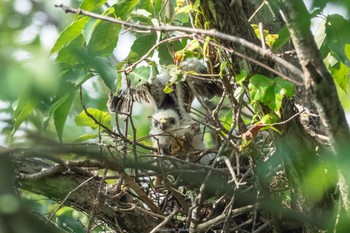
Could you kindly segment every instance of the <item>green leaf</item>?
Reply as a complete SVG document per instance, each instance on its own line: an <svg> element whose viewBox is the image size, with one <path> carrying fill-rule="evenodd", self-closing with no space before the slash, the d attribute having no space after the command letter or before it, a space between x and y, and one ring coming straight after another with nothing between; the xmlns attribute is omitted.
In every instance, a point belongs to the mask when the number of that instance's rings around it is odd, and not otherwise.
<svg viewBox="0 0 350 233"><path fill-rule="evenodd" d="M24 121L30 116L33 110L38 104L39 103L38 99L34 98L29 98L26 96L21 96L19 100L18 104L14 112L14 116L13 119L14 119L12 132L11 133L9 137L10 139L8 140L11 140L13 136L23 122Z"/></svg>
<svg viewBox="0 0 350 233"><path fill-rule="evenodd" d="M165 45L166 44L161 44L158 49L159 53L158 52L159 63L162 65L167 65L174 64L174 60L169 51L177 51L183 49L183 47L180 41L174 41Z"/></svg>
<svg viewBox="0 0 350 233"><path fill-rule="evenodd" d="M79 143L84 142L88 140L98 138L98 134L86 134L82 135L73 141L76 143Z"/></svg>
<svg viewBox="0 0 350 233"><path fill-rule="evenodd" d="M261 118L260 122L264 124L273 124L277 122L278 120L278 116L274 113L269 113L265 115Z"/></svg>
<svg viewBox="0 0 350 233"><path fill-rule="evenodd" d="M90 43L89 42L92 36L93 30L94 32L94 27L96 23L97 19L91 18L84 26L82 33L82 35L83 35L86 42L86 43Z"/></svg>
<svg viewBox="0 0 350 233"><path fill-rule="evenodd" d="M80 8L88 11L94 11L98 9L104 4L108 1L106 0L85 0L81 3Z"/></svg>
<svg viewBox="0 0 350 233"><path fill-rule="evenodd" d="M129 77L133 85L141 85L145 83L149 80L151 72L150 67L146 66L142 66L135 69L130 73Z"/></svg>
<svg viewBox="0 0 350 233"><path fill-rule="evenodd" d="M56 59L56 62L62 63L68 65L69 68L74 65L78 63L80 63L79 52L81 52L82 49L84 44L85 44L85 40L83 36L81 35L76 38L69 44L61 49L58 53L58 55Z"/></svg>
<svg viewBox="0 0 350 233"><path fill-rule="evenodd" d="M103 57L94 57L91 62L92 62L92 64L101 77L103 81L109 89L113 92L117 91L116 90L116 84L118 80L118 76L114 66L111 63L107 58Z"/></svg>
<svg viewBox="0 0 350 233"><path fill-rule="evenodd" d="M338 63L331 67L330 66L330 71L337 85L339 85L342 90L346 93L347 93L347 88L349 83L350 69L350 68L340 61Z"/></svg>
<svg viewBox="0 0 350 233"><path fill-rule="evenodd" d="M131 50L132 52L137 54L140 58L141 57L147 53L154 45L156 43L157 37L156 33L152 33L150 34L143 34L138 36L134 42L131 48ZM130 57L131 56L128 56L128 60ZM133 55L134 57L134 54Z"/></svg>
<svg viewBox="0 0 350 233"><path fill-rule="evenodd" d="M350 44L350 21L345 19L344 18L343 16L336 14L332 14L334 15L328 15L327 17L326 30L327 37L326 35L326 42L329 48L330 49L339 56L339 57L344 64L350 67L350 62L345 52L345 46L346 44Z"/></svg>
<svg viewBox="0 0 350 233"><path fill-rule="evenodd" d="M101 124L105 126L110 129L112 129L111 120L111 116L108 112L104 112L98 109L88 108L87 110L89 115L90 115ZM97 129L99 126L91 117L87 115L85 111L83 110L80 114L76 116L74 120L77 126L87 126L92 128L93 129Z"/></svg>
<svg viewBox="0 0 350 233"><path fill-rule="evenodd" d="M56 130L58 136L60 141L62 141L62 137L65 123L71 108L73 101L74 103L75 93L77 92L73 91L70 91L72 92L68 92L65 96L62 97L58 107L54 110L54 116L53 114L54 123Z"/></svg>
<svg viewBox="0 0 350 233"><path fill-rule="evenodd" d="M63 74L61 79L66 82L73 84L75 86L79 86L83 83L88 79L90 78L90 77L87 72L86 67L81 65L76 65L78 66L73 66L69 69ZM66 89L65 90L66 92Z"/></svg>
<svg viewBox="0 0 350 233"><path fill-rule="evenodd" d="M118 1L115 5L113 5L114 10L115 8L115 14L122 20L126 20L132 10L136 7L139 2L139 0L122 0Z"/></svg>
<svg viewBox="0 0 350 233"><path fill-rule="evenodd" d="M168 94L174 91L172 87L173 83L169 83L164 87L163 92L167 94Z"/></svg>
<svg viewBox="0 0 350 233"><path fill-rule="evenodd" d="M55 44L51 50L51 54L56 52L60 50L75 39L80 35L82 34L83 29L85 25L89 19L88 17L83 17L75 21L64 30L59 36Z"/></svg>
<svg viewBox="0 0 350 233"><path fill-rule="evenodd" d="M243 84L243 83L246 79L248 75L248 72L246 70L242 70L239 72L241 73L235 76L236 83L240 85L241 87Z"/></svg>
<svg viewBox="0 0 350 233"><path fill-rule="evenodd" d="M113 51L117 44L119 33L121 29L120 25L104 21L97 21L97 25L94 30L91 36L91 38L88 45L88 49L89 53L91 53L107 57L107 56L111 55Z"/></svg>
<svg viewBox="0 0 350 233"><path fill-rule="evenodd" d="M249 90L251 98L252 104L257 102L261 102L267 106L272 110L280 117L279 109L280 110L284 97L291 97L294 95L295 87L293 84L279 77L272 79L262 75L255 75L250 78Z"/></svg>
<svg viewBox="0 0 350 233"><path fill-rule="evenodd" d="M140 3L139 8L143 9L151 13L155 17L158 16L153 14L155 13L159 13L161 9L162 5L162 0L141 0Z"/></svg>
<svg viewBox="0 0 350 233"><path fill-rule="evenodd" d="M285 26L281 28L281 29L278 33L278 37L274 42L272 45L272 50L275 51L276 51L282 47L288 42L290 38L290 34L287 27Z"/></svg>
<svg viewBox="0 0 350 233"><path fill-rule="evenodd" d="M227 66L227 62L226 61L222 61L224 62L221 62L220 67L220 76L222 76L223 72Z"/></svg>

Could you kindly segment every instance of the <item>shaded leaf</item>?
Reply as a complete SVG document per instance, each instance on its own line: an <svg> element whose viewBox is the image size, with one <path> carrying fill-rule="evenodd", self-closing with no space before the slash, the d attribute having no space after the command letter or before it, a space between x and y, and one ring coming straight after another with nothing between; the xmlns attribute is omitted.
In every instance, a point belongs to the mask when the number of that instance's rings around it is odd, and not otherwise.
<svg viewBox="0 0 350 233"><path fill-rule="evenodd" d="M109 89L113 92L117 91L116 90L116 84L118 80L118 76L114 66L111 63L107 58L103 57L94 57L91 62L91 63L94 67L101 77L103 81Z"/></svg>
<svg viewBox="0 0 350 233"><path fill-rule="evenodd" d="M98 21L98 23L93 32L91 36L91 38L88 45L88 49L89 53L98 54L96 55L105 56L109 56L113 51L117 44L118 38L119 33L121 29L120 25L104 21Z"/></svg>
<svg viewBox="0 0 350 233"><path fill-rule="evenodd" d="M290 38L290 34L287 27L285 26L281 28L281 29L278 33L278 37L274 42L272 45L272 50L275 51L276 51L282 47L288 42Z"/></svg>
<svg viewBox="0 0 350 233"><path fill-rule="evenodd" d="M332 14L334 15L328 15L327 17L326 28L326 35L327 33L326 40L327 46L335 53L336 53L344 64L350 67L350 62L345 52L345 46L346 44L350 44L350 21L345 19L344 18L343 16L336 14Z"/></svg>
<svg viewBox="0 0 350 233"><path fill-rule="evenodd" d="M29 98L26 96L21 96L19 99L18 104L14 112L13 123L13 128L11 133L9 137L10 139L10 141L17 130L18 130L21 125L31 114L34 109L35 109L39 102L38 99L34 98Z"/></svg>
<svg viewBox="0 0 350 233"><path fill-rule="evenodd" d="M131 50L133 53L132 57L133 55L134 57L136 52L137 56L137 59L141 57L147 53L153 46L156 42L157 38L157 34L155 33L150 33L152 34L140 35L138 36L134 42L131 48ZM129 60L131 58L130 53L127 59Z"/></svg>
<svg viewBox="0 0 350 233"><path fill-rule="evenodd" d="M141 0L140 3L139 8L143 9L151 13L154 17L158 16L158 14L160 11L162 7L162 0ZM153 14L156 13L156 15Z"/></svg>
<svg viewBox="0 0 350 233"><path fill-rule="evenodd" d="M115 8L115 14L123 20L126 20L132 10L136 7L139 2L139 0L119 0L115 5L113 5L114 10Z"/></svg>
<svg viewBox="0 0 350 233"><path fill-rule="evenodd" d="M70 111L71 106L74 101L76 91L71 91L61 98L61 100L59 104L54 111L53 117L56 130L58 136L60 141L62 141L62 137L65 124L67 118Z"/></svg>
<svg viewBox="0 0 350 233"><path fill-rule="evenodd" d="M78 63L80 63L79 52L81 53L81 51L85 43L84 37L81 35L80 35L69 44L61 49L58 53L58 55L56 59L57 62L65 64L70 68L72 66Z"/></svg>

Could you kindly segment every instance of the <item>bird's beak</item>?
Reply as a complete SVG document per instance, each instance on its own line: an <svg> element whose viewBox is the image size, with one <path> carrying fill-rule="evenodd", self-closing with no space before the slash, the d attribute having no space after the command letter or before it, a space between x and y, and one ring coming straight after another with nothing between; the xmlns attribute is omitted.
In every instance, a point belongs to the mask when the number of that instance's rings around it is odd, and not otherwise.
<svg viewBox="0 0 350 233"><path fill-rule="evenodd" d="M167 120L163 118L164 119L160 119L159 123L161 124L159 125L161 130L163 130L163 131L167 129L167 123L166 125L167 121Z"/></svg>

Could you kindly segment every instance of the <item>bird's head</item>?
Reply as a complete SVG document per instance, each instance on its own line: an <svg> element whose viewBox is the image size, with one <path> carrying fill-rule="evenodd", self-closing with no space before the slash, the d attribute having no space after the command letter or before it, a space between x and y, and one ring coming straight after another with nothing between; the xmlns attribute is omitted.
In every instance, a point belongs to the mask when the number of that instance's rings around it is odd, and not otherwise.
<svg viewBox="0 0 350 233"><path fill-rule="evenodd" d="M180 128L180 118L178 114L173 110L169 109L165 110L160 110L153 114L152 117L152 128L155 129L160 129L161 131L168 132L175 130Z"/></svg>

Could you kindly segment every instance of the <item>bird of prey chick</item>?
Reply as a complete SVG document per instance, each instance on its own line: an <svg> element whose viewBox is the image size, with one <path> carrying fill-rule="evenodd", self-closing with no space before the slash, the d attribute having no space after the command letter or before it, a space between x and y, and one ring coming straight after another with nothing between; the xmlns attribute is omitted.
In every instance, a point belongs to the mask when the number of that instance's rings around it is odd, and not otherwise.
<svg viewBox="0 0 350 233"><path fill-rule="evenodd" d="M179 114L175 111L171 109L166 109L164 110L160 110L156 112L152 115L152 124L150 132L152 139L153 146L156 148L159 155L173 155L179 158L184 159L188 159L192 162L196 160L189 155L194 152L199 152L205 148L202 139L202 133L201 135L199 124L194 121L190 118L189 114L187 114L181 118Z"/></svg>
<svg viewBox="0 0 350 233"><path fill-rule="evenodd" d="M170 66L164 69L160 70L160 73L146 83L137 87L131 87L130 82L124 77L124 82L116 95L111 95L108 102L108 107L110 111L119 113L127 110L131 100L140 102L145 101L153 104L156 110L152 117L152 124L150 134L152 141L154 147L160 155L173 155L186 160L189 153L199 151L204 149L200 127L190 116L190 108L196 94L203 98L211 99L214 95L221 95L223 91L221 83L208 79L197 79L194 77L196 73L201 74L206 73L206 68L199 60L191 58L182 62L177 66ZM190 72L192 77L179 78L185 72ZM173 90L169 92L163 91L167 88Z"/></svg>

